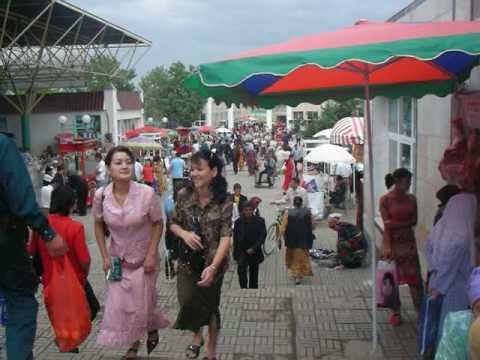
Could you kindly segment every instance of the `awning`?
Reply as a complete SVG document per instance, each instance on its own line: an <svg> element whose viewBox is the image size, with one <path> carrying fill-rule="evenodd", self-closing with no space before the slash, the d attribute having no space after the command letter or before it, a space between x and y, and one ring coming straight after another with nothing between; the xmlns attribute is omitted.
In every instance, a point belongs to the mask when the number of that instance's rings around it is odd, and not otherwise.
<svg viewBox="0 0 480 360"><path fill-rule="evenodd" d="M364 117L347 117L338 121L334 126L331 133L330 138L330 142L333 144L345 145L360 144L364 143Z"/></svg>

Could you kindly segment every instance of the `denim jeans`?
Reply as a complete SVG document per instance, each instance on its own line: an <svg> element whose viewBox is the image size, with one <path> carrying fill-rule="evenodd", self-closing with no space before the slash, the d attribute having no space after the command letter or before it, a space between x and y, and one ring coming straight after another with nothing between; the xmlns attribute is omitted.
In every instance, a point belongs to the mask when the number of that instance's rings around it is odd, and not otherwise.
<svg viewBox="0 0 480 360"><path fill-rule="evenodd" d="M37 320L38 304L33 294L15 291L2 288L6 301L8 319L6 329L6 338L7 360L32 360L34 356L32 352L35 338Z"/></svg>

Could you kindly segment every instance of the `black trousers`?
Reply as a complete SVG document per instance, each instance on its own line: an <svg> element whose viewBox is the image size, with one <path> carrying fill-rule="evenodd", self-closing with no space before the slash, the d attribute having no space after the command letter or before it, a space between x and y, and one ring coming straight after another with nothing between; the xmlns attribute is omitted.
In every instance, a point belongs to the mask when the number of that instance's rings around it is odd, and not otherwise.
<svg viewBox="0 0 480 360"><path fill-rule="evenodd" d="M238 274L240 287L243 288L258 289L258 280L259 264L256 259L252 259L249 257L243 261L239 262L237 268L237 272Z"/></svg>
<svg viewBox="0 0 480 360"><path fill-rule="evenodd" d="M267 176L268 183L270 186L274 185L272 183L271 175L270 175L271 173L272 172L267 169L264 169L259 175L258 184L261 184L263 176L265 173Z"/></svg>
<svg viewBox="0 0 480 360"><path fill-rule="evenodd" d="M86 202L87 204L88 190L89 189L82 189L78 191L77 192L77 208L79 215L86 215L86 211L87 207Z"/></svg>

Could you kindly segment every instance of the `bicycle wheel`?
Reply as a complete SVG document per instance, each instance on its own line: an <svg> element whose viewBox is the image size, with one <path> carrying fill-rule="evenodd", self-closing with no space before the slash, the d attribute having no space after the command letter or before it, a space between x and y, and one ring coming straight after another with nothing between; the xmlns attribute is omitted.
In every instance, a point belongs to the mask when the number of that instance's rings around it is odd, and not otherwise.
<svg viewBox="0 0 480 360"><path fill-rule="evenodd" d="M273 251L277 245L278 231L278 224L274 223L269 226L266 237L265 242L263 246L263 251L266 256L270 255Z"/></svg>

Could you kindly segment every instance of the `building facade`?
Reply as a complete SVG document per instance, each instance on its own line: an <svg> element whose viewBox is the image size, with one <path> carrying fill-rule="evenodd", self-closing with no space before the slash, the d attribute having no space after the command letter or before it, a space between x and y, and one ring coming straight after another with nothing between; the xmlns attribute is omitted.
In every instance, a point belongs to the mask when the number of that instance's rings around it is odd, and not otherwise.
<svg viewBox="0 0 480 360"><path fill-rule="evenodd" d="M31 152L35 155L40 154L46 147L55 143L55 136L60 133L72 133L74 136L104 138L106 134L110 134L115 144L124 139L126 132L135 128L143 127L144 117L142 93L121 91L111 88L98 92L62 93L48 95L43 98L33 111L30 121L31 141ZM0 131L6 131L14 134L18 145L22 145L22 136L20 116L4 99L0 99ZM84 115L88 115L87 120Z"/></svg>
<svg viewBox="0 0 480 360"><path fill-rule="evenodd" d="M408 168L414 175L411 189L417 198L419 211L416 232L419 248L423 249L425 240L432 226L438 203L435 194L445 184L438 170L438 166L445 150L451 143L451 120L454 115L456 101L453 96L439 97L429 95L419 99L406 97L395 99L377 98L372 101L373 135L374 177L375 229L365 228L369 234L376 230L377 246L381 246L383 224L378 209L379 198L387 191L383 180L385 175L400 167ZM480 15L480 0L417 0L390 18L389 21L412 22L467 20L477 19ZM476 67L466 85L468 91L480 91L480 70ZM366 219L370 218L369 190L368 179L364 185Z"/></svg>

